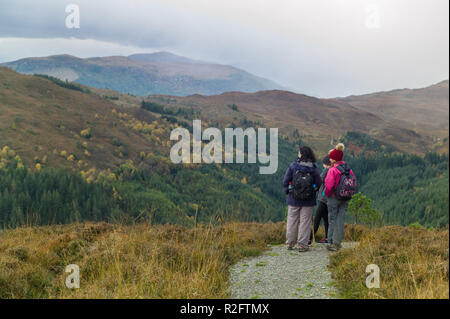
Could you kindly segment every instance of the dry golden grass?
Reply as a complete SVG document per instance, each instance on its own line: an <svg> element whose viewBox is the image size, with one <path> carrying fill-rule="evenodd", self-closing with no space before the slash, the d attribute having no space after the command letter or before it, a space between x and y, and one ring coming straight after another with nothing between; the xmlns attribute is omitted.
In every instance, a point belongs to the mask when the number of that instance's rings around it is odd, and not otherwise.
<svg viewBox="0 0 450 319"><path fill-rule="evenodd" d="M257 255L266 249L269 243L281 243L284 239L284 224L231 223L223 226L200 226L196 228L186 228L179 226L153 226L145 225L125 226L105 224L76 224L64 226L33 227L8 230L0 234L0 298L224 298L228 296L228 267L242 257ZM65 266L73 263L79 265L81 278L80 289L69 289L65 287Z"/></svg>
<svg viewBox="0 0 450 319"><path fill-rule="evenodd" d="M404 299L417 298L422 299L449 298L449 230L431 230L397 226L387 226L369 231L363 235L358 246L352 250L344 250L331 257L331 270L344 298L397 298ZM368 289L365 285L366 274L365 269L368 264L377 264L380 269L380 288Z"/></svg>
<svg viewBox="0 0 450 319"><path fill-rule="evenodd" d="M228 298L229 267L241 258L258 255L264 251L269 243L283 243L285 238L285 223L230 223L219 226L202 225L192 228L170 225L152 226L145 224L126 226L101 223L86 223L61 226L29 227L0 231L0 298ZM448 230L433 231L394 226L370 230L364 226L346 225L345 237L346 241L360 241L360 245L353 250L344 250L331 256L331 270L343 298L448 298ZM381 288L369 290L365 286L365 267L373 262L381 268ZM81 281L79 290L65 288L65 266L75 263L80 267Z"/></svg>

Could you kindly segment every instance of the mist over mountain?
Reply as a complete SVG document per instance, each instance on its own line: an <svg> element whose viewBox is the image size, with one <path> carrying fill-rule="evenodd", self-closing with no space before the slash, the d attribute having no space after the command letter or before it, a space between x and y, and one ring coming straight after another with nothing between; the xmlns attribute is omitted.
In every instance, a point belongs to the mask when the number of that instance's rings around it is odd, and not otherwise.
<svg viewBox="0 0 450 319"><path fill-rule="evenodd" d="M281 86L272 81L256 76L245 71L228 65L217 64L194 60L167 52L157 52L149 54L135 54L128 56L95 57L84 59L69 55L59 55L35 58L26 58L11 62L0 64L2 66L7 66L20 73L27 74L44 74L56 77L62 80L72 81L97 88L105 88L135 95L164 94L180 96L190 95L195 93L209 95L232 91L253 92L270 89L280 89Z"/></svg>

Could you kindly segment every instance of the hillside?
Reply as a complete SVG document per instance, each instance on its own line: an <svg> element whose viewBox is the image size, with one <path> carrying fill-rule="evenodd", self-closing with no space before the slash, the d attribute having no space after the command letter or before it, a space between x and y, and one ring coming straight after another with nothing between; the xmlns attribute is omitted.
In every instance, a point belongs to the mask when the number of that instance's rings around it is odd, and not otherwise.
<svg viewBox="0 0 450 319"><path fill-rule="evenodd" d="M26 74L44 74L98 88L105 88L135 95L164 94L182 96L196 93L208 95L213 94L218 94L229 91L253 92L261 90L281 88L277 84L266 79L255 76L247 72L228 65L214 64L190 59L165 52L159 52L151 54L136 54L127 56L98 57L83 59L68 55L60 55L38 58L27 58L11 62L0 64L13 69L18 72Z"/></svg>
<svg viewBox="0 0 450 319"><path fill-rule="evenodd" d="M154 132L153 139L145 136L136 130L129 129L129 124L120 118L120 113L144 118L148 122L156 121L155 129L160 122L149 113L138 109L123 109L102 98L98 95L62 87L45 78L21 75L7 68L0 68L0 112L2 119L0 123L0 136L1 144L13 147L24 159L26 164L31 164L46 157L45 164L53 166L67 166L85 169L94 168L103 169L115 167L115 163L124 161L124 158L137 158L141 152L156 152L165 146L155 138L159 135ZM90 130L90 136L83 137L82 130ZM159 138L168 132L161 131L169 127L161 127ZM69 155L73 155L73 159L68 161Z"/></svg>
<svg viewBox="0 0 450 319"><path fill-rule="evenodd" d="M150 112L139 107L122 107L112 103L110 98L97 95L90 89L43 77L22 75L6 68L0 68L0 114L2 118L0 125L0 185L8 192L0 192L0 222L2 226L22 225L30 221L41 224L56 223L67 223L80 220L135 222L146 221L153 223L177 223L191 225L195 223L228 219L232 216L241 220L281 220L284 210L280 203L282 190L271 179L279 179L283 168L265 180L257 173L257 166L209 165L175 165L169 160L170 140L170 131L181 124L165 119L161 114ZM191 117L195 114L188 109L179 114L181 118ZM285 151L280 157L284 163L292 155ZM62 167L69 170L54 170Z"/></svg>
<svg viewBox="0 0 450 319"><path fill-rule="evenodd" d="M285 215L285 197L281 183L286 168L297 156L297 146L309 143L321 157L330 147L329 127L338 127L334 140L343 140L349 148L346 157L357 175L361 189L373 199L375 207L384 213L386 222L404 224L418 222L427 226L440 226L448 224L448 157L431 155L424 158L405 154L396 154L399 143L391 139L393 146L381 139L375 139L369 134L346 130L345 125L349 119L341 115L354 110L354 118L366 119L364 126L355 121L355 129L365 132L374 124L384 122L371 113L356 110L344 102L327 112L329 105L318 99L281 91L266 91L250 94L234 92L212 97L196 95L187 97L148 96L142 104L141 98L110 91L91 88L49 77L22 75L7 68L0 68L0 188L6 191L0 192L0 228L28 224L46 224L88 221L171 223L194 225L200 222L217 222L227 220L254 221L281 221ZM171 129L179 126L190 127L194 118L201 119L203 127L267 127L283 122L279 116L291 121L297 115L298 123L280 127L278 169L274 175L259 175L259 165L247 164L225 164L209 165L193 164L175 165L169 159ZM325 116L320 123L316 116L333 112L333 116ZM387 180L390 184L383 188L378 187ZM401 129L393 127L398 134L405 133ZM390 175L389 179L384 178L387 168ZM299 108L293 101L302 101ZM392 193L403 194L400 198Z"/></svg>
<svg viewBox="0 0 450 319"><path fill-rule="evenodd" d="M433 139L425 132L419 134L399 122L389 122L377 115L367 111L359 109L348 103L338 100L320 99L286 91L273 90L253 93L229 92L213 96L193 95L185 97L157 96L148 96L147 99L156 103L166 104L172 107L192 107L202 110L202 114L210 118L216 118L219 124L232 125L239 125L246 120L263 123L268 127L278 127L282 134L293 137L299 137L312 144L322 152L328 151L331 145L348 131L355 131L368 134L384 143L392 145L404 152L420 153L432 149ZM234 104L238 108L232 113L228 112Z"/></svg>
<svg viewBox="0 0 450 319"><path fill-rule="evenodd" d="M432 139L435 149L448 152L449 110L449 81L447 80L424 88L414 89L402 89L356 96L351 96L343 98L331 100L332 101L340 101L348 103L356 108L373 113L389 123L398 123L422 135L429 135Z"/></svg>
<svg viewBox="0 0 450 319"><path fill-rule="evenodd" d="M387 120L391 120L396 119L405 121L419 127L427 125L443 129L449 129L449 81L446 80L439 83L423 88L415 89L401 89L384 92L379 92L370 94L340 98L339 100L344 101L358 108L374 113Z"/></svg>

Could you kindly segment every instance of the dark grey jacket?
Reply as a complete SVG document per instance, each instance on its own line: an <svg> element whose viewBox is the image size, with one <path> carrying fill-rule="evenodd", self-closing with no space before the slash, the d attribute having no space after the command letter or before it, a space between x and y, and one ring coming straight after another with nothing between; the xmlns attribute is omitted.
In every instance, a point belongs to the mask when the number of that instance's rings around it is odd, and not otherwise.
<svg viewBox="0 0 450 319"><path fill-rule="evenodd" d="M324 196L325 183L324 182L325 180L329 169L325 167L320 176L323 182L319 189L317 197L317 200L321 202L327 203L327 198L328 197Z"/></svg>

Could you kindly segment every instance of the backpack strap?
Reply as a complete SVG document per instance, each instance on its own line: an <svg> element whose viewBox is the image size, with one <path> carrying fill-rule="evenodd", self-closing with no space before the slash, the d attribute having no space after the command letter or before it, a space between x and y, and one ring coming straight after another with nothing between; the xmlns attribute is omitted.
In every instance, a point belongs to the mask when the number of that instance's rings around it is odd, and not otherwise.
<svg viewBox="0 0 450 319"><path fill-rule="evenodd" d="M340 164L337 166L336 167L341 174L349 174L350 170L350 167L345 163L346 164Z"/></svg>
<svg viewBox="0 0 450 319"><path fill-rule="evenodd" d="M296 165L295 170L297 171L301 171L306 173L312 171L313 168L309 166L303 165L297 162Z"/></svg>

